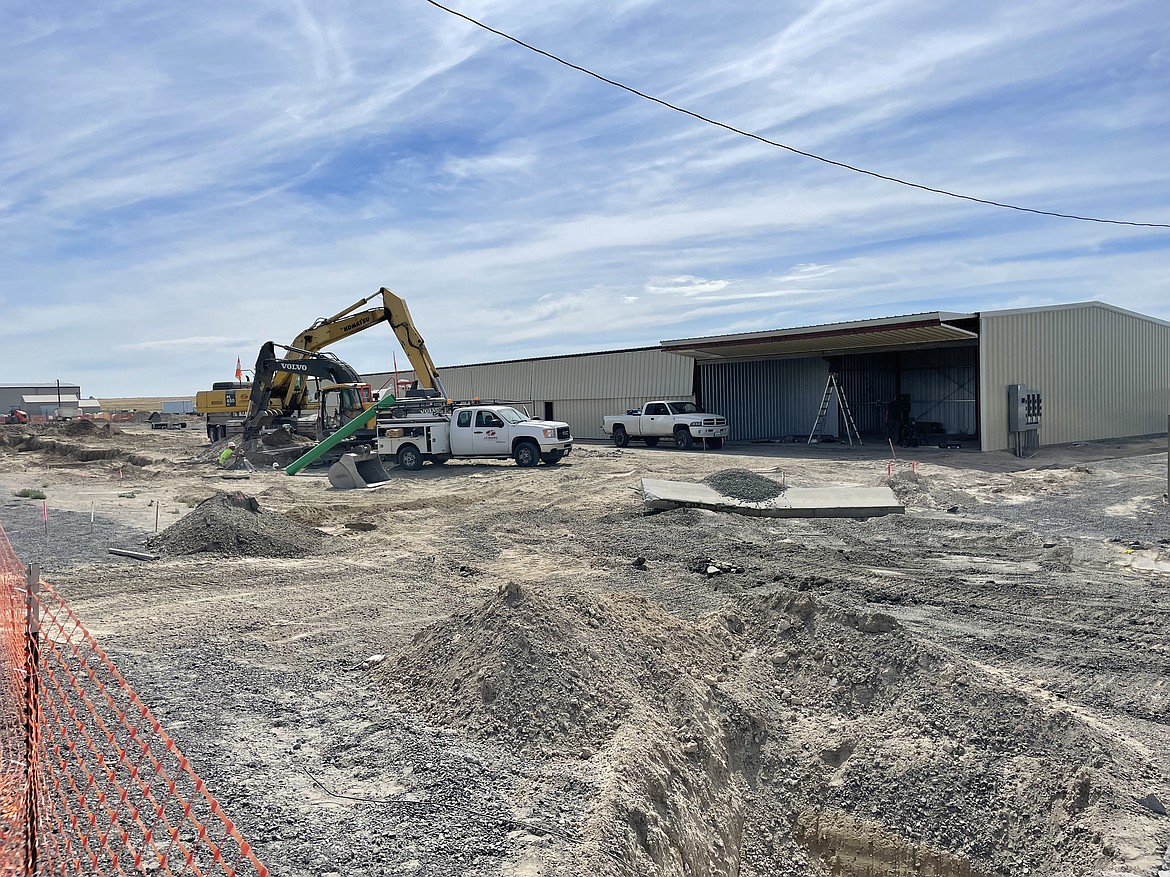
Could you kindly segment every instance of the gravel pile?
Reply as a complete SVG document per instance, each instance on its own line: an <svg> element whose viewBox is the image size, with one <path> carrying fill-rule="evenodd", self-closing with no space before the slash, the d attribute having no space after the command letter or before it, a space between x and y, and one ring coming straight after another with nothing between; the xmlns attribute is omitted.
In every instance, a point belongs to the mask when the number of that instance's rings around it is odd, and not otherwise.
<svg viewBox="0 0 1170 877"><path fill-rule="evenodd" d="M726 469L712 474L702 481L725 496L747 502L763 502L772 499L784 493L784 487L771 479L743 469Z"/></svg>
<svg viewBox="0 0 1170 877"><path fill-rule="evenodd" d="M314 554L320 550L325 534L281 514L262 511L257 500L240 492L218 493L200 503L196 508L173 525L146 542L149 548L170 555L188 555L205 552L246 557L299 557Z"/></svg>
<svg viewBox="0 0 1170 877"><path fill-rule="evenodd" d="M496 738L518 750L527 747L578 752L585 746L600 747L629 710L629 693L622 690L620 679L607 673L601 655L592 649L587 631L596 629L599 606L562 600L509 583L494 597L476 609L431 625L416 636L413 645L377 676L400 695L403 703L424 708L429 716L480 735Z"/></svg>

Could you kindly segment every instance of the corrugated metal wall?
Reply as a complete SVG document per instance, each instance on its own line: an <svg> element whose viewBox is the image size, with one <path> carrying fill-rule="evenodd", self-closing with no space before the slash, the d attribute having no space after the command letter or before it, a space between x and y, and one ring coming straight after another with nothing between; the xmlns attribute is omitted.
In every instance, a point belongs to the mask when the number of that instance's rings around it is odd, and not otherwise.
<svg viewBox="0 0 1170 877"><path fill-rule="evenodd" d="M804 359L701 363L702 406L708 411L725 415L729 421L731 441L762 439L780 439L794 435L808 435L816 418L828 374L828 364L823 358ZM830 418L832 427L836 418Z"/></svg>
<svg viewBox="0 0 1170 877"><path fill-rule="evenodd" d="M552 419L563 421L570 424L574 437L609 439L600 429L603 416L625 414L628 409L639 408L647 401L662 397L648 396L633 396L624 398L610 399L538 400L535 413L537 417L544 417L545 401L552 403ZM689 392L680 394L664 394L673 399L693 400L693 396Z"/></svg>
<svg viewBox="0 0 1170 877"><path fill-rule="evenodd" d="M893 353L841 356L838 371L840 381L860 432L882 434L886 431L885 424L886 410L889 402L895 398L897 382L895 374L897 359Z"/></svg>
<svg viewBox="0 0 1170 877"><path fill-rule="evenodd" d="M1082 306L980 315L983 450L1000 450L1009 448L1007 428L1007 385L1021 382L1042 393L1043 405L1039 443L1049 444L1164 433L1170 404L1170 325L1096 304Z"/></svg>
<svg viewBox="0 0 1170 877"><path fill-rule="evenodd" d="M920 349L842 357L837 370L861 433L884 433L886 406L900 392L911 397L910 416L919 421L941 423L946 433L972 435L977 434L977 387L978 347L964 347Z"/></svg>
<svg viewBox="0 0 1170 877"><path fill-rule="evenodd" d="M975 381L978 350L975 346L842 356L832 359L860 433L884 435L886 408L899 390L911 396L911 416L919 420L942 423L947 433L976 433ZM705 409L728 416L732 440L777 439L810 434L824 393L830 364L822 357L800 359L701 364L701 391ZM826 434L840 434L836 413L830 410Z"/></svg>
<svg viewBox="0 0 1170 877"><path fill-rule="evenodd" d="M445 389L452 398L508 399L535 403L534 416L544 417L546 402L551 403L553 419L568 422L576 438L605 438L600 426L603 415L624 414L627 409L657 398L693 399L694 360L677 354L649 349L439 368Z"/></svg>
<svg viewBox="0 0 1170 877"><path fill-rule="evenodd" d="M450 367L439 369L450 395L456 396L505 397L516 394L523 398L543 398L552 400L637 398L648 399L682 395L689 398L693 390L693 360L680 355L651 349L528 360L491 364Z"/></svg>

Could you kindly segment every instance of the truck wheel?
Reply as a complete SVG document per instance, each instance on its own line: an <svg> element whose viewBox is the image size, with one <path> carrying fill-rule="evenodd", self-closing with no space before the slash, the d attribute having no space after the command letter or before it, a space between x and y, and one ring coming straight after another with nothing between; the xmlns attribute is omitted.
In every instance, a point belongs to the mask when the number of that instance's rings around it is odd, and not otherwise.
<svg viewBox="0 0 1170 877"><path fill-rule="evenodd" d="M619 448L624 448L628 446L630 441L629 436L623 426L614 426L612 438L615 446Z"/></svg>
<svg viewBox="0 0 1170 877"><path fill-rule="evenodd" d="M540 461L540 453L539 448L534 442L524 441L519 444L515 447L513 456L518 466L525 467L532 467L537 465Z"/></svg>
<svg viewBox="0 0 1170 877"><path fill-rule="evenodd" d="M723 447L725 441L723 437L714 437L707 440L707 446L708 448L717 450Z"/></svg>
<svg viewBox="0 0 1170 877"><path fill-rule="evenodd" d="M693 448L694 439L686 428L681 428L675 431L674 435L676 447L685 450Z"/></svg>
<svg viewBox="0 0 1170 877"><path fill-rule="evenodd" d="M424 458L418 448L411 444L401 446L397 454L397 462L400 467L407 470L416 471L422 468L424 462Z"/></svg>
<svg viewBox="0 0 1170 877"><path fill-rule="evenodd" d="M547 465L555 465L560 462L564 455L562 451L557 450L541 455L541 460Z"/></svg>
<svg viewBox="0 0 1170 877"><path fill-rule="evenodd" d="M643 439L647 447L657 447L661 438L654 436L650 437L646 437Z"/></svg>

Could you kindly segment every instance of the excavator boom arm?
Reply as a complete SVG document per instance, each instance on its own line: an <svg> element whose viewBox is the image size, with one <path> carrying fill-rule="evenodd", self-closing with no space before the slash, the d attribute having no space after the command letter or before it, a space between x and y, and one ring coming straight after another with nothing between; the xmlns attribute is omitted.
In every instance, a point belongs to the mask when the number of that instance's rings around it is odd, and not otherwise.
<svg viewBox="0 0 1170 877"><path fill-rule="evenodd" d="M313 326L301 333L293 343L289 358L297 358L296 348L314 353L327 346L382 322L388 322L415 371L420 387L436 391L445 398L445 391L438 373L424 341L416 328L405 301L391 290L383 287L376 293L361 300L332 316L318 321ZM357 309L380 297L382 306L359 311Z"/></svg>
<svg viewBox="0 0 1170 877"><path fill-rule="evenodd" d="M394 333L412 365L421 387L438 392L440 396L445 398L446 394L439 375L423 339L416 328L405 301L390 290L383 287L379 291L383 299L383 307Z"/></svg>

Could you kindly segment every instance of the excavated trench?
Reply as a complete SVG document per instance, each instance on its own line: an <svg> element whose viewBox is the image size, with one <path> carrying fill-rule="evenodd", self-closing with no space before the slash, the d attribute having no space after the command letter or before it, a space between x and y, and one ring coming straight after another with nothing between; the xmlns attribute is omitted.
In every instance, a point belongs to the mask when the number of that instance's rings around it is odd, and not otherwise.
<svg viewBox="0 0 1170 877"><path fill-rule="evenodd" d="M977 866L966 859L949 853L924 847L885 830L882 826L864 822L841 812L808 811L799 815L794 824L794 836L824 873L837 877L996 877L996 873Z"/></svg>
<svg viewBox="0 0 1170 877"><path fill-rule="evenodd" d="M151 465L154 460L118 447L94 447L71 441L57 439L29 433L9 433L0 435L0 443L19 452L40 452L53 459L69 462L121 461L133 466L144 467Z"/></svg>

